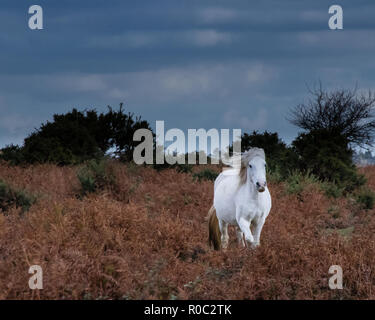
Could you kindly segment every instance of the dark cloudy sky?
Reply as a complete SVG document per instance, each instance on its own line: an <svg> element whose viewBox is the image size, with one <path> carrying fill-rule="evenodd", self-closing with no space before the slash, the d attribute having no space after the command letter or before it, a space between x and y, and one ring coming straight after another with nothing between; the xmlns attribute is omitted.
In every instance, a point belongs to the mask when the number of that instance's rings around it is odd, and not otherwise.
<svg viewBox="0 0 375 320"><path fill-rule="evenodd" d="M10 143L22 143L24 137L42 122L52 118L53 113L62 113L74 108L95 108L103 112L107 105L115 106L124 101L128 110L148 120L154 125L155 120L166 120L166 128L240 128L245 131L258 130L276 131L289 143L299 131L285 120L287 110L308 98L306 84L312 86L320 79L327 88L358 86L363 89L375 89L375 1L317 1L285 0L281 1L217 0L131 0L37 0L32 2L25 0L0 0L0 147ZM41 5L44 11L44 30L34 32L28 28L28 7L33 4ZM344 12L344 30L331 31L328 27L328 7L334 4L342 5Z"/></svg>

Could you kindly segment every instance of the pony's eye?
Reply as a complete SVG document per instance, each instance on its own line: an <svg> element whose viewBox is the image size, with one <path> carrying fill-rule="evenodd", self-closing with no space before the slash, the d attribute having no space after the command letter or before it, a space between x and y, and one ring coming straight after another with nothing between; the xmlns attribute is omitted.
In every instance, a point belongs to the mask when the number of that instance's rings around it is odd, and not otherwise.
<svg viewBox="0 0 375 320"><path fill-rule="evenodd" d="M250 168L252 168L252 165L249 165Z"/></svg>

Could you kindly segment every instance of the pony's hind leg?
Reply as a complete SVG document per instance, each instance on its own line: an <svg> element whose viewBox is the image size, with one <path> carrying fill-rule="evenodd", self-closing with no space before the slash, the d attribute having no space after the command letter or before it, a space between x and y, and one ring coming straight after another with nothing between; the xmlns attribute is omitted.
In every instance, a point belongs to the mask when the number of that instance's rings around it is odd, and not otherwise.
<svg viewBox="0 0 375 320"><path fill-rule="evenodd" d="M224 248L224 249L228 247L229 240L228 229L228 224L225 222L219 219L219 226L221 234L221 238L222 248Z"/></svg>
<svg viewBox="0 0 375 320"><path fill-rule="evenodd" d="M240 247L245 247L245 243L244 241L243 234L242 230L238 227L236 227L236 232L237 236L238 244Z"/></svg>

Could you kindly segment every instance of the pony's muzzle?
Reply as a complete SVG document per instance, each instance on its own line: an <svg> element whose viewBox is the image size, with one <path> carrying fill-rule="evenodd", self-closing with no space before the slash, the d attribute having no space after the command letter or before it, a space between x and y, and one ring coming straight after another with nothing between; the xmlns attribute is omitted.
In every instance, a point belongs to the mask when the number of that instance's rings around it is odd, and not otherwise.
<svg viewBox="0 0 375 320"><path fill-rule="evenodd" d="M265 181L263 184L261 184L258 182L256 182L257 191L260 192L264 192L265 190L265 188L267 184Z"/></svg>

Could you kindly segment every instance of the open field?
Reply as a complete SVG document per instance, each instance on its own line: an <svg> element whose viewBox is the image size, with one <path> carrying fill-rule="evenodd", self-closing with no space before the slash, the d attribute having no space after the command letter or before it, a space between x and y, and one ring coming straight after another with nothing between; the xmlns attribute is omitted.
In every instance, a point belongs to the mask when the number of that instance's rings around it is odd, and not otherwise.
<svg viewBox="0 0 375 320"><path fill-rule="evenodd" d="M286 193L284 183L269 183L274 207L266 221L261 238L261 246L255 250L237 248L233 229L229 249L218 253L208 247L206 215L213 199L213 181L196 182L189 173L179 173L172 169L158 172L150 168L125 165L113 162L109 168L113 177L112 183L96 193L79 198L80 184L77 178L77 168L42 165L23 168L0 165L0 179L19 189L23 189L37 196L37 200L26 213L20 214L20 208L12 208L0 216L0 299L245 299L375 299L375 210L361 210L350 198L328 198L312 184L298 195ZM28 288L28 267L35 264L43 267L44 290L33 291ZM330 290L328 286L330 265L341 265L344 275L343 290ZM369 179L370 188L375 189L375 167L361 168Z"/></svg>

